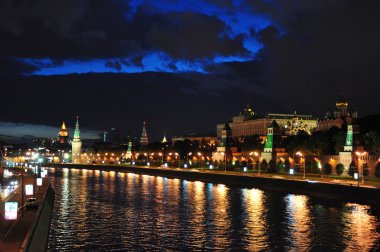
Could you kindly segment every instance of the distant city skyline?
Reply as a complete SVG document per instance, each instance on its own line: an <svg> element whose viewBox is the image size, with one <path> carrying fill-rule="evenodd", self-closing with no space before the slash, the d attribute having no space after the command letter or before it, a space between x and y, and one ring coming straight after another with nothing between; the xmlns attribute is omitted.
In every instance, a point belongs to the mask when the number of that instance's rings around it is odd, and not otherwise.
<svg viewBox="0 0 380 252"><path fill-rule="evenodd" d="M17 122L8 122L0 121L0 138L6 139L19 138L16 142L18 142L22 139L43 138L56 138L60 128L60 124L56 126L52 125L36 124ZM160 141L167 130L159 131L153 127L157 126L161 128L160 124L156 125L152 125L146 120L142 121L136 121L127 128L117 128L115 130L125 136L130 135L137 137L141 137L142 123L145 121L147 124L147 132L151 141ZM246 106L243 106L232 115L219 122L215 122L213 126L206 130L201 123L198 128L197 125L193 129L174 131L167 133L167 136L172 137L190 133L212 133L216 134L216 124L226 122L243 110ZM82 131L82 139L99 139L99 140L103 139L104 132L108 131L112 128L115 128L112 125L106 126L102 129L97 129L96 125L87 125L86 119L84 120L85 126ZM61 120L66 122L70 138L72 138L75 126L75 122L69 123L69 120ZM312 115L313 117L322 119L327 109L321 110L321 116ZM294 111L288 112L292 114L295 112L300 115L302 110ZM254 112L258 114L258 111L253 108ZM328 106L332 109L335 106ZM351 107L350 102L349 103L349 107ZM250 102L249 105L253 106Z"/></svg>

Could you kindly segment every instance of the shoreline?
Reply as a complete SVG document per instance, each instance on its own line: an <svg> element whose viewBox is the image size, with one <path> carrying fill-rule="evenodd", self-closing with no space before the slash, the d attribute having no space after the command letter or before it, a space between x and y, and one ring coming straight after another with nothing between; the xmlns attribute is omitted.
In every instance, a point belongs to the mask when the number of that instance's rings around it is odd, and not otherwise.
<svg viewBox="0 0 380 252"><path fill-rule="evenodd" d="M228 185L260 189L279 192L297 194L302 194L331 200L333 199L355 203L366 204L380 208L380 188L359 187L352 185L335 184L329 183L304 180L293 180L282 178L276 178L253 176L247 176L243 174L230 174L208 171L207 172L195 169L173 168L149 167L136 166L102 165L61 163L59 164L46 164L47 167L60 168L70 168L122 172L131 172L133 173L167 177L214 183L222 183Z"/></svg>

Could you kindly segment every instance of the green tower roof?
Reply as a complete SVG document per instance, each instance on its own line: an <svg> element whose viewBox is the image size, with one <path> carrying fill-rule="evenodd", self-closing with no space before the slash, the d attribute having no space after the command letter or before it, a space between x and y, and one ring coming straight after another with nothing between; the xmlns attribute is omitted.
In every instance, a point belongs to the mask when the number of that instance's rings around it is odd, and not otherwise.
<svg viewBox="0 0 380 252"><path fill-rule="evenodd" d="M80 139L80 135L79 124L79 116L77 116L76 124L74 132L74 139Z"/></svg>

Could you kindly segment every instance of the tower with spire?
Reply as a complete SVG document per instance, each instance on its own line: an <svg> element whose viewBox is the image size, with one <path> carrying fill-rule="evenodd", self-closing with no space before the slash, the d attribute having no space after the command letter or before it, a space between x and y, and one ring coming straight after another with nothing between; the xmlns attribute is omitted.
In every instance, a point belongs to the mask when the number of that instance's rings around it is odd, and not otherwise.
<svg viewBox="0 0 380 252"><path fill-rule="evenodd" d="M82 142L80 137L79 122L79 116L77 116L76 124L74 132L74 137L72 143L72 162L74 163L79 162L82 149Z"/></svg>
<svg viewBox="0 0 380 252"><path fill-rule="evenodd" d="M148 140L148 136L146 130L146 123L144 120L143 124L143 128L141 137L140 142L141 145L144 146L148 145L149 141Z"/></svg>
<svg viewBox="0 0 380 252"><path fill-rule="evenodd" d="M164 130L164 135L162 140L161 143L167 143L168 142L166 137L166 133Z"/></svg>
<svg viewBox="0 0 380 252"><path fill-rule="evenodd" d="M58 133L58 142L62 144L66 144L68 143L69 135L64 121L63 120L60 131Z"/></svg>
<svg viewBox="0 0 380 252"><path fill-rule="evenodd" d="M127 159L131 159L132 157L132 141L129 141L128 144L128 148L126 152L125 157Z"/></svg>
<svg viewBox="0 0 380 252"><path fill-rule="evenodd" d="M268 162L271 160L277 161L277 159L286 155L285 150L285 149L281 147L281 129L277 122L274 119L271 124L267 129L267 135L265 144L263 152L261 154L262 158L266 160Z"/></svg>

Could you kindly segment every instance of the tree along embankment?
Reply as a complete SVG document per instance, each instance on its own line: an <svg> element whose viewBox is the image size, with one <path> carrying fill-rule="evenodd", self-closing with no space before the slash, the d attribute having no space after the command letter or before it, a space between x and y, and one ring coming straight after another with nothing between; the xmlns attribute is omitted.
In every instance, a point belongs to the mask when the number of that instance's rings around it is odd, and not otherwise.
<svg viewBox="0 0 380 252"><path fill-rule="evenodd" d="M286 193L303 194L322 198L346 201L372 205L380 208L380 188L372 188L352 186L340 184L298 180L252 176L247 176L244 174L232 174L208 171L203 173L201 170L189 169L167 168L147 167L129 166L109 165L105 166L99 165L73 164L66 164L48 164L47 166L58 168L71 168L95 170L108 171L128 172L158 176L163 176L171 178L180 178L190 180L197 180L205 182L220 183L227 185L261 189Z"/></svg>

